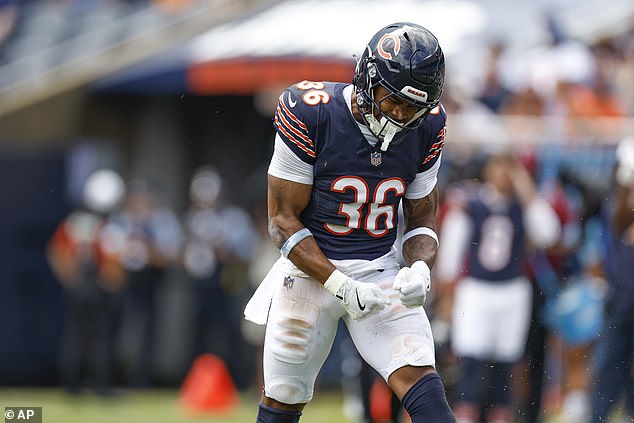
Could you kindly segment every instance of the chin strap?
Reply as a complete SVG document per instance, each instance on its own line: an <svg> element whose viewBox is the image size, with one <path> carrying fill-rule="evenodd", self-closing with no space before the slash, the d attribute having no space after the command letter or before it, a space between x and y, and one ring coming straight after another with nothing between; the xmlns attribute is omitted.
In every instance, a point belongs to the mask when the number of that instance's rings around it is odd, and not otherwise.
<svg viewBox="0 0 634 423"><path fill-rule="evenodd" d="M386 117L381 117L380 122L370 113L364 115L365 118L370 130L381 142L380 150L386 151L394 137L402 128L389 121Z"/></svg>
<svg viewBox="0 0 634 423"><path fill-rule="evenodd" d="M390 143L394 137L401 129L391 124L390 124L387 129L387 133L385 135L381 144L380 149L385 152L388 148Z"/></svg>
<svg viewBox="0 0 634 423"><path fill-rule="evenodd" d="M364 115L365 119L368 124L371 131L381 142L380 150L385 152L388 148L395 135L400 132L403 128L395 124L384 116L381 117L380 122L371 112ZM408 123L412 122L420 117L426 111L423 109L416 113L416 114Z"/></svg>

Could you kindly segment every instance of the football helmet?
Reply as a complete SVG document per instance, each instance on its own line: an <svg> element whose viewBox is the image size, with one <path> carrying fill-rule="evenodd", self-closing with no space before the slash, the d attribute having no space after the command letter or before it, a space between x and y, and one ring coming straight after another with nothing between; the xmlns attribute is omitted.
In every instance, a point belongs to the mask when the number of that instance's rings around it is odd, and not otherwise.
<svg viewBox="0 0 634 423"><path fill-rule="evenodd" d="M428 29L413 23L401 22L388 25L377 32L371 39L357 63L353 83L355 88L357 105L365 124L381 143L381 150L386 151L390 143L400 141L410 129L420 126L430 111L439 104L444 82L445 64L444 55L436 37ZM381 103L393 96L397 97L392 99L416 108L413 118L406 122L400 122L392 118L381 110ZM382 85L390 94L382 98L375 98L375 87ZM399 139L394 139L395 135L403 130Z"/></svg>

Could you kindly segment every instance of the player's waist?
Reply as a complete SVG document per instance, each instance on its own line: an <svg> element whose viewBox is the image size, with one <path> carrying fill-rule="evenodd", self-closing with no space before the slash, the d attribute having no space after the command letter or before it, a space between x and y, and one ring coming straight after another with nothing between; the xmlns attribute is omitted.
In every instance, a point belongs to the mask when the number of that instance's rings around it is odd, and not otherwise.
<svg viewBox="0 0 634 423"><path fill-rule="evenodd" d="M380 234L371 234L367 230L354 228L348 228L340 227L341 231L337 233L330 230L323 225L317 226L308 224L306 225L311 231L314 238L326 256L332 260L361 260L370 261L378 259L390 253L396 239L396 230L392 229L386 229Z"/></svg>
<svg viewBox="0 0 634 423"><path fill-rule="evenodd" d="M477 284L489 287L511 286L516 285L521 285L527 283L531 283L527 276L521 275L501 279L497 279L474 277L472 274L463 278L462 280L467 281L473 284Z"/></svg>
<svg viewBox="0 0 634 423"><path fill-rule="evenodd" d="M349 277L370 281L366 279L378 273L391 272L397 272L399 267L396 258L396 251L392 248L388 253L378 258L370 260L358 259L353 259L331 260L335 267ZM281 256L279 263L286 273L292 276L301 277L307 277L309 276L299 269L289 260Z"/></svg>

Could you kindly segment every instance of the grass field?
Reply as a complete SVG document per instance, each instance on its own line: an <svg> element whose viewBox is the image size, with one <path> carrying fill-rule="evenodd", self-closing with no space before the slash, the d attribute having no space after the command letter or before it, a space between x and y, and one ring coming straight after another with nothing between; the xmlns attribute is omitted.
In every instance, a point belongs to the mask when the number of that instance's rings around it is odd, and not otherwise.
<svg viewBox="0 0 634 423"><path fill-rule="evenodd" d="M63 391L54 389L14 389L0 388L0 410L4 411L4 407L42 407L43 423L140 423L149 422L153 423L206 422L212 423L221 422L254 423L257 410L257 394L241 393L238 405L230 412L222 415L209 413L195 416L190 414L179 404L177 391L164 390L142 391L125 391L120 396L104 398L88 394L70 395ZM306 407L301 423L349 423L342 410L342 399L340 394L335 392L319 392L313 402Z"/></svg>

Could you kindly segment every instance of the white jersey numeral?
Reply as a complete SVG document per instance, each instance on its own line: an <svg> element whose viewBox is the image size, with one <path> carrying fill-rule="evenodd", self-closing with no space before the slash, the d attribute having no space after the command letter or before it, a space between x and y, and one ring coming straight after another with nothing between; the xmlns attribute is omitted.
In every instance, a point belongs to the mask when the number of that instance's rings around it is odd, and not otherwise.
<svg viewBox="0 0 634 423"><path fill-rule="evenodd" d="M349 190L354 191L354 201L350 203L340 203L338 214L346 216L346 224L342 226L328 223L323 226L330 232L337 235L345 235L350 233L355 229L362 229L368 232L372 237L382 237L391 229L395 227L395 205L385 203L388 193L393 192L395 196L400 197L405 193L405 182L399 178L393 178L382 180L377 186L371 198L370 190L366 181L356 176L344 176L336 179L330 187L333 192L343 193ZM364 218L364 211L367 204L367 210Z"/></svg>
<svg viewBox="0 0 634 423"><path fill-rule="evenodd" d="M478 258L483 267L492 272L499 271L509 263L511 256L513 236L514 234L513 225L510 219L505 216L495 215L487 218L482 225L482 235L480 244L478 250Z"/></svg>

